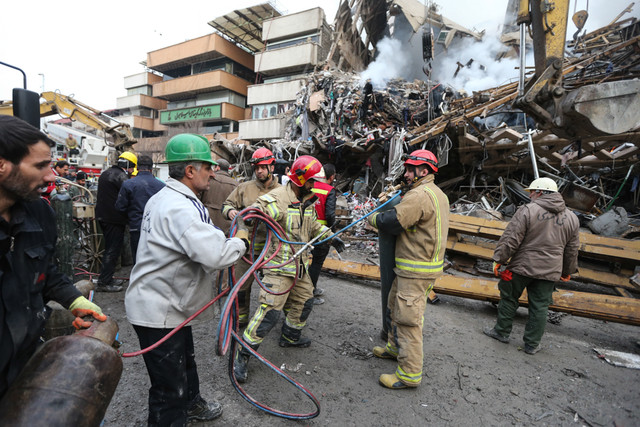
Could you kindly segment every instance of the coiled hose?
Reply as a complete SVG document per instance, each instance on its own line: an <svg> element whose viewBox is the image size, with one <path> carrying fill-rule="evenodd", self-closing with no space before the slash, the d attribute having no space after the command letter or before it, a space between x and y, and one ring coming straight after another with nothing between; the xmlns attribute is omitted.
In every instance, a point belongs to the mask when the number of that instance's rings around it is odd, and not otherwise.
<svg viewBox="0 0 640 427"><path fill-rule="evenodd" d="M251 265L242 277L236 280L234 267L229 267L229 276L230 286L222 291L222 278L218 284L219 294L199 310L188 318L168 334L153 345L139 351L128 353L123 353L121 357L132 357L141 355L159 346L192 320L224 296L228 296L221 313L217 332L218 338L216 351L218 355L224 355L230 350L228 369L229 378L236 391L246 400L255 407L272 415L288 419L299 420L313 419L320 414L320 404L316 397L307 389L246 344L238 333L238 308L237 295L241 287L251 275L264 291L273 295L282 295L288 293L295 286L300 268L298 256L309 247L322 244L347 230L393 201L400 195L400 191L395 191L387 201L370 212L323 240L316 242L292 242L285 239L286 234L282 227L270 217L254 207L249 207L237 213L244 221L256 223L251 238L250 247L243 259ZM236 380L234 373L235 355L238 345L242 346L258 360L264 364L299 390L312 401L315 407L314 412L304 413L296 413L283 411L267 406L249 395ZM274 268L280 268L293 262L296 266L296 273L292 284L287 290L277 293L265 286L256 271ZM277 254L281 249L283 244L290 245L294 255L282 264L266 266ZM261 252L255 256L254 244L257 231L262 224L267 230L265 243ZM276 250L270 257L265 259L266 253L274 237L278 239ZM230 236L234 236L237 230L236 217L231 224ZM296 253L293 245L303 245Z"/></svg>

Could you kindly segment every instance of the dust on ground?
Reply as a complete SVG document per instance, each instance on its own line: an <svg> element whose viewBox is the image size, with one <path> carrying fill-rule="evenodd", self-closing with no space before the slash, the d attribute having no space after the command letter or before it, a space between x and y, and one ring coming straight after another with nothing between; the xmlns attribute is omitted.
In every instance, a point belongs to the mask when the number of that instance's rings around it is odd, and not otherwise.
<svg viewBox="0 0 640 427"><path fill-rule="evenodd" d="M322 273L318 286L325 289L325 304L315 306L303 334L314 340L308 349L282 348L277 345L280 325L270 331L259 351L277 367L284 365L287 373L313 393L320 403L320 416L310 420L294 422L267 414L248 403L234 390L228 375L228 356L217 356L215 349L217 322L193 327L201 391L205 399L217 399L225 407L222 417L207 425L236 425L251 426L300 424L313 426L326 425L352 426L371 425L520 425L555 426L559 425L622 426L640 425L640 370L616 367L599 358L592 348L597 347L638 354L639 328L632 326L565 315L554 314L543 338L543 350L534 356L522 352L522 337L528 310L520 308L515 319L511 342L504 344L483 335L482 327L494 324L497 309L489 303L441 295L439 304L427 306L424 318L424 374L421 386L417 389L387 390L378 384L379 374L395 372L396 362L374 358L371 351L374 345L382 345L379 283ZM125 358L122 377L105 417L104 426L144 426L147 419L149 380L142 357ZM298 413L312 412L314 407L310 400L265 366L252 358L249 365L249 380L244 386L251 396L273 408ZM121 351L131 352L139 349L137 338L124 313L123 292L113 294L98 293L94 299L120 326ZM254 284L253 291L253 310L258 287Z"/></svg>

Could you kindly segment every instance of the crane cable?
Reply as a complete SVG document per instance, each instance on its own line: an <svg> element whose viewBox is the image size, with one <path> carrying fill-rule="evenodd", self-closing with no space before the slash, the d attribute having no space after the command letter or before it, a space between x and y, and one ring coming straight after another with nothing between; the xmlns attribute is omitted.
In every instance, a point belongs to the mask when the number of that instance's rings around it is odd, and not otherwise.
<svg viewBox="0 0 640 427"><path fill-rule="evenodd" d="M238 307L237 294L244 283L252 274L261 288L266 292L273 295L285 295L296 285L300 269L298 257L309 246L316 246L327 242L383 208L401 195L399 189L391 194L387 201L330 236L316 243L310 242L291 242L284 239L286 234L282 227L269 216L256 208L250 206L237 213L244 221L255 221L256 225L253 229L250 247L248 253L250 257L242 257L251 266L239 280L235 281L235 267L229 267L229 279L232 285L224 290L220 289L222 284L220 279L219 285L219 294L157 342L150 346L135 352L121 353L121 357L135 357L146 353L158 347L199 315L224 296L229 295L222 310L218 327L218 339L216 353L223 356L230 350L228 369L229 376L232 384L238 393L251 404L259 409L268 413L282 418L300 420L316 418L320 412L320 405L318 399L306 388L273 364L266 358L246 344L238 333ZM238 345L242 346L257 359L297 388L311 400L315 407L315 411L307 413L295 413L278 410L261 403L249 395L236 380L234 375L235 355ZM296 271L292 285L286 290L282 292L274 292L264 284L256 272L261 269L280 268L295 261ZM290 259L280 264L265 266L273 260L281 249L283 244L292 245L302 245L302 249L298 250ZM255 240L259 226L258 222L263 222L267 229L265 245L260 253L255 257ZM276 249L270 257L265 259L267 249L271 244L274 235L278 240ZM230 236L236 235L237 227L237 215L231 225Z"/></svg>

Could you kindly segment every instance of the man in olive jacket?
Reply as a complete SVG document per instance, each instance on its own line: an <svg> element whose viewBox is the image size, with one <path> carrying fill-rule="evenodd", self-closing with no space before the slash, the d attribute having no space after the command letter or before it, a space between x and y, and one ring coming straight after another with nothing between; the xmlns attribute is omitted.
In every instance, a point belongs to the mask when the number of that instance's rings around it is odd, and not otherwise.
<svg viewBox="0 0 640 427"><path fill-rule="evenodd" d="M577 259L579 247L579 221L575 214L567 209L555 182L549 178L540 178L533 181L526 190L530 192L531 203L520 207L508 225L499 241L493 256L494 266L494 275L502 277L499 283L500 297L497 321L495 327L482 330L485 334L504 343L508 343L514 315L519 305L518 301L523 291L527 288L529 317L524 334L525 354L536 354L541 348L539 344L544 333L548 309L551 304L555 281L568 281L573 273L577 271ZM508 262L508 269L500 272L500 267Z"/></svg>

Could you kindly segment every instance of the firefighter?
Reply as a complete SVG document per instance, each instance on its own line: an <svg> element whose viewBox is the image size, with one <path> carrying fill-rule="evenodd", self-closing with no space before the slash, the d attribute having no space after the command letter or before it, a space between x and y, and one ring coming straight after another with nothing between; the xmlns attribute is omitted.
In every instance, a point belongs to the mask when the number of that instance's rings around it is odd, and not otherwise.
<svg viewBox="0 0 640 427"><path fill-rule="evenodd" d="M255 151L250 161L253 167L255 179L239 184L229 195L223 204L222 215L230 220L234 219L238 212L254 203L261 196L280 186L273 173L276 160L273 154L269 149L262 147ZM251 289L254 277L249 277L238 293L239 317L239 327L245 327L248 323L250 311ZM260 229L254 240L254 250L256 254L260 253L264 246L266 238L264 229ZM238 280L251 266L241 258L235 267L235 276Z"/></svg>
<svg viewBox="0 0 640 427"><path fill-rule="evenodd" d="M394 374L382 374L379 378L379 383L383 386L392 389L400 389L419 386L422 378L423 358L423 318L427 297L434 284L436 278L443 273L444 258L449 222L449 202L447 196L434 184L434 175L438 170L437 159L433 153L427 150L416 150L407 157L404 163L405 169L404 178L410 188L400 203L389 210L372 215L367 219L371 225L383 231L397 236L395 250L395 270L396 275L389 293L388 306L391 316L391 326L385 347L374 347L373 352L377 358L397 360L398 366Z"/></svg>
<svg viewBox="0 0 640 427"><path fill-rule="evenodd" d="M297 279L295 286L287 293L280 295L274 295L261 290L259 298L260 304L243 335L243 340L256 351L266 335L278 321L281 310L286 313L279 340L280 347L307 347L312 343L309 338L300 336L313 307L313 286L308 273L308 252L300 254L298 276L296 277L296 263L292 262L284 265L301 246L295 244L293 250L288 244L284 244L279 252L266 266L279 266L265 270L263 283L275 293L282 293L292 286L294 280ZM324 177L321 163L312 156L304 155L294 161L289 176L290 182L258 198L254 206L272 218L282 227L286 234L284 238L289 241L300 242L308 242L320 235L328 236L328 228L318 222L314 205L316 198L312 191L316 179ZM241 347L236 352L234 375L239 382L245 382L247 378L247 365L250 355L249 351ZM269 259L278 248L278 240L273 238L264 259ZM339 251L344 250L344 243L337 237L332 240L332 245Z"/></svg>

